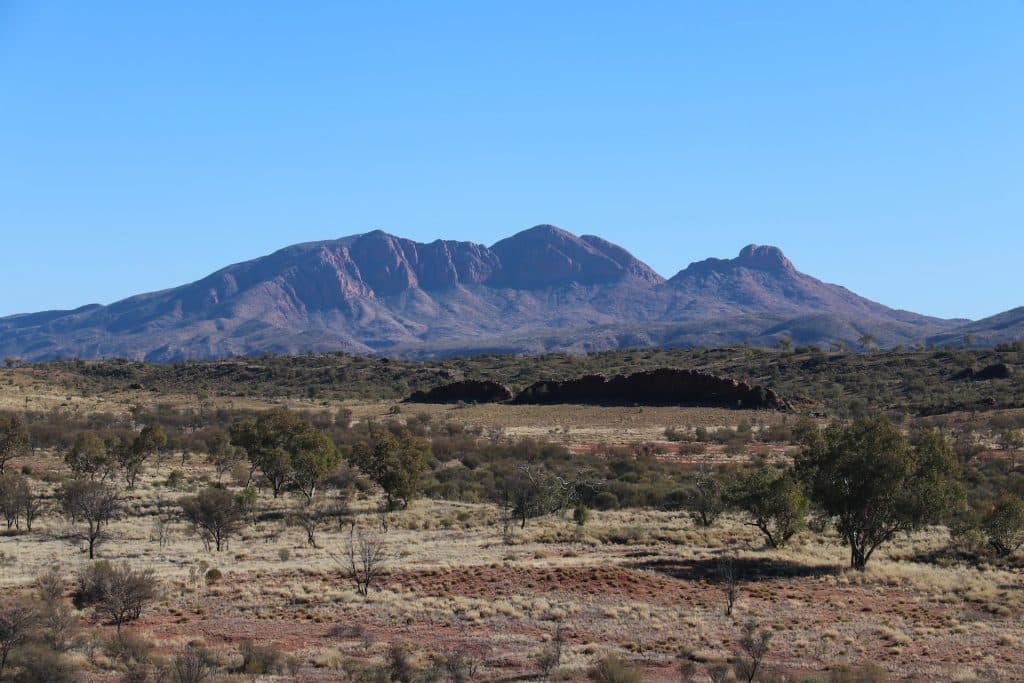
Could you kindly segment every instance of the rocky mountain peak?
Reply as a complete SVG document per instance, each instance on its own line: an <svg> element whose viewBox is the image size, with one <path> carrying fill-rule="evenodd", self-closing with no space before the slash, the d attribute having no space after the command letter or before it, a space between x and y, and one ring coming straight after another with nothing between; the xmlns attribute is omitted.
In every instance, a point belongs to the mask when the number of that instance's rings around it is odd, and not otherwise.
<svg viewBox="0 0 1024 683"><path fill-rule="evenodd" d="M744 266L766 270L795 270L794 266L778 247L764 245L750 244L743 248L734 261L739 264Z"/></svg>
<svg viewBox="0 0 1024 683"><path fill-rule="evenodd" d="M661 282L660 276L625 250L602 239L592 236L580 237L555 226L544 224L530 228L494 244L490 250L500 259L501 269L487 283L499 287L519 287L531 289L575 283L587 285L613 282L628 276L638 277L649 282Z"/></svg>
<svg viewBox="0 0 1024 683"><path fill-rule="evenodd" d="M30 360L63 357L94 358L116 356L164 361L266 353L294 353L311 350L398 354L557 350L589 351L628 345L726 344L749 338L770 344L782 333L803 344L857 339L867 330L879 335L880 343L904 343L951 330L963 321L942 321L893 310L797 271L777 247L748 245L733 259L711 258L691 264L668 282L623 248L594 235L578 235L544 223L488 246L472 242L440 240L421 243L376 230L339 239L296 244L256 259L228 266L198 281L175 288L133 296L113 304L0 318L0 354Z"/></svg>

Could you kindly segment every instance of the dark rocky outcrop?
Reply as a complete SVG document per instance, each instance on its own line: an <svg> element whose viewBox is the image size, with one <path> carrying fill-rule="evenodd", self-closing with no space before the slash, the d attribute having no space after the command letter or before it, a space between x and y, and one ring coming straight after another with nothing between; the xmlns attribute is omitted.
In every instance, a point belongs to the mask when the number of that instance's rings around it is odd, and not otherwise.
<svg viewBox="0 0 1024 683"><path fill-rule="evenodd" d="M976 371L972 368L966 368L952 375L950 379L957 380L965 380L982 381L996 379L1009 379L1013 374L1013 368L1005 363L996 363Z"/></svg>
<svg viewBox="0 0 1024 683"><path fill-rule="evenodd" d="M754 408L788 409L786 402L772 390L699 371L678 369L660 369L628 375L618 375L609 379L600 375L589 375L574 380L537 382L517 395L513 402L524 404L557 404L561 403L607 405L682 405Z"/></svg>
<svg viewBox="0 0 1024 683"><path fill-rule="evenodd" d="M1012 367L1004 363L997 363L988 366L974 373L973 379L980 381L984 380L999 379L1007 379L1011 377L1013 373Z"/></svg>
<svg viewBox="0 0 1024 683"><path fill-rule="evenodd" d="M507 401L513 399L513 394L509 388L493 381L465 380L455 382L424 391L414 392L406 401L417 403L489 403Z"/></svg>

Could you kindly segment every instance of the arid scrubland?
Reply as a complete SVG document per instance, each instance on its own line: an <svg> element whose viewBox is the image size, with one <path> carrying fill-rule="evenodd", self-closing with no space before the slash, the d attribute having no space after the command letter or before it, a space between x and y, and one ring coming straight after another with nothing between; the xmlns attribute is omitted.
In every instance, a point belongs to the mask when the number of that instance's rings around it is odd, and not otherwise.
<svg viewBox="0 0 1024 683"><path fill-rule="evenodd" d="M65 511L74 443L43 430L40 414L28 418L32 439L55 440L8 461L7 475L24 477L42 507L29 532L22 518L0 537L0 580L5 610L30 604L33 631L12 645L4 676L17 680L183 681L248 680L450 681L923 680L996 681L1024 679L1024 562L1019 549L1000 555L989 546L990 523L958 516L894 533L860 570L852 569L840 529L812 505L780 548L771 548L754 515L736 503L734 472L782 472L800 452L796 416L779 413L664 407L411 406L385 402L331 404L300 400L160 395L161 409L145 391L82 398L22 380L4 387L5 409L58 411L79 431L90 418L108 446L116 431L122 443L165 415L168 441L134 446L145 459L131 488L119 464L92 478L116 489L120 503L88 560L82 522ZM271 461L252 464L240 450L223 466L208 451L218 451L210 424L186 425L179 413L204 404L209 415L221 409L225 427L283 404L318 424L314 411L330 411L340 470L324 474L310 497L293 470L275 498ZM999 437L1016 416L1011 410L990 426L962 413L942 424L968 474L967 499L1018 485L1010 451ZM152 581L153 592L120 622L81 587L90 567L105 561ZM384 435L383 428L423 458L414 483L397 476L405 470L371 460ZM186 502L208 491L229 491L225 509L210 512L223 540L220 552ZM508 483L525 471L538 488L530 496ZM118 596L114 579L105 578L100 597ZM129 445L102 450L128 460ZM95 415L126 421L123 433ZM59 576L58 597L41 585ZM0 621L0 641L17 629ZM777 512L769 512L767 529L778 529ZM55 621L62 621L61 642L54 644ZM965 446L963 423L976 425ZM189 434L209 437L200 446Z"/></svg>

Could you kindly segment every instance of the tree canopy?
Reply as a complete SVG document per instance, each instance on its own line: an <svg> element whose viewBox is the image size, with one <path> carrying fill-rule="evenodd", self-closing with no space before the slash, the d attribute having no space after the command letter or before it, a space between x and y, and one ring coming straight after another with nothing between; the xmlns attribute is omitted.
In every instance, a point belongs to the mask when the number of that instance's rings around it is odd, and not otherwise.
<svg viewBox="0 0 1024 683"><path fill-rule="evenodd" d="M27 451L30 445L29 432L23 419L16 415L6 415L0 414L0 474L4 473L6 465L11 459L17 457Z"/></svg>
<svg viewBox="0 0 1024 683"><path fill-rule="evenodd" d="M314 496L318 485L341 464L341 456L332 440L312 424L286 409L274 409L261 414L255 419L244 420L233 424L230 430L231 443L245 451L249 459L252 472L259 471L267 480L275 497L292 485L310 499Z"/></svg>
<svg viewBox="0 0 1024 683"><path fill-rule="evenodd" d="M367 444L357 444L353 449L352 462L384 490L387 508L406 507L410 501L419 495L430 449L430 443L427 439L416 436L406 430L397 435L387 429L376 428L371 431L371 442Z"/></svg>
<svg viewBox="0 0 1024 683"><path fill-rule="evenodd" d="M960 467L952 449L938 431L920 431L907 438L898 427L885 418L866 418L847 424L835 423L819 433L808 433L806 447L797 460L798 473L807 484L811 499L828 515L835 518L838 530L850 548L851 567L863 569L875 550L899 532L915 530L926 524L939 522L964 497L959 479Z"/></svg>

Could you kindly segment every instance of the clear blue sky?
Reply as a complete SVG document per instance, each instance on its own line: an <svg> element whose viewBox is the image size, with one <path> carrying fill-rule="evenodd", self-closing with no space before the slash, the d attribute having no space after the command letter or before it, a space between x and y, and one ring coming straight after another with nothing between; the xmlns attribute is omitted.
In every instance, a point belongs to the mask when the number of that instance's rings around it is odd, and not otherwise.
<svg viewBox="0 0 1024 683"><path fill-rule="evenodd" d="M707 256L731 257L749 242L777 244L802 270L890 305L936 315L976 318L1024 304L1024 3L1018 2L508 2L105 2L0 0L0 314L101 303L194 280L224 265L258 256L290 243L336 237L377 228L419 240L464 239L488 243L540 222L618 242L666 276Z"/></svg>

